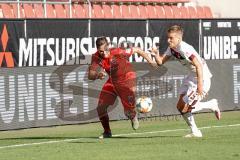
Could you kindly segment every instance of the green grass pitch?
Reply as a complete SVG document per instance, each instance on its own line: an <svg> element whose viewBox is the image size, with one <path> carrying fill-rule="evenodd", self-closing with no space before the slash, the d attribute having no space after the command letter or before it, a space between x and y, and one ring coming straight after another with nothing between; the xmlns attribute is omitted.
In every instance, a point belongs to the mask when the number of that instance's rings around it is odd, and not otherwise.
<svg viewBox="0 0 240 160"><path fill-rule="evenodd" d="M0 160L93 160L133 160L142 160L146 159L155 160L222 160L240 160L240 111L222 112L222 118L219 122L215 117L213 113L195 114L195 119L198 126L201 130L203 134L203 138L183 138L183 136L189 132L188 128L183 120L180 116L166 117L157 117L149 119L140 120L140 129L134 132L131 128L130 121L125 120L119 121L114 121L110 123L114 137L110 139L99 140L98 137L102 131L101 125L96 123L77 125L71 125L54 127L29 129L13 131L4 131L0 132Z"/></svg>

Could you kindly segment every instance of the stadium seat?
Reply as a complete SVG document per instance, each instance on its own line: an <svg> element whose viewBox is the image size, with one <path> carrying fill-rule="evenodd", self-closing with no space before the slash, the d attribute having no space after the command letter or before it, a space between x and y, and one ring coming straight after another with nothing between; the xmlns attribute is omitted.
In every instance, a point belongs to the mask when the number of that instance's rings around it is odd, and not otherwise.
<svg viewBox="0 0 240 160"><path fill-rule="evenodd" d="M103 4L102 6L104 14L104 17L107 18L113 18L113 15L111 6L106 4Z"/></svg>
<svg viewBox="0 0 240 160"><path fill-rule="evenodd" d="M183 3L191 1L189 0L90 0L93 2L126 2L124 3L129 2L136 2L134 3L138 2L153 3Z"/></svg>
<svg viewBox="0 0 240 160"><path fill-rule="evenodd" d="M3 12L1 8L0 9L0 18L4 18ZM1 6L0 5L0 7L1 7Z"/></svg>
<svg viewBox="0 0 240 160"><path fill-rule="evenodd" d="M69 18L73 18L73 14L74 10L73 9L73 5L63 4L63 6L65 9L66 17ZM72 16L70 16L70 6L72 10Z"/></svg>
<svg viewBox="0 0 240 160"><path fill-rule="evenodd" d="M84 8L83 4L73 4L73 11L72 9L73 13L72 17L73 15L73 18L87 18L85 7Z"/></svg>
<svg viewBox="0 0 240 160"><path fill-rule="evenodd" d="M56 18L55 10L54 9L52 4L46 4L47 16L47 18Z"/></svg>
<svg viewBox="0 0 240 160"><path fill-rule="evenodd" d="M183 3L191 1L189 0L142 0L145 2L149 2L149 3L153 2L158 3ZM139 1L140 0L138 0L138 1Z"/></svg>
<svg viewBox="0 0 240 160"><path fill-rule="evenodd" d="M121 5L122 11L122 17L125 18L132 18L131 15L129 7L129 5Z"/></svg>
<svg viewBox="0 0 240 160"><path fill-rule="evenodd" d="M157 18L157 13L156 15L155 7L152 5L147 5L145 6L147 13L147 17L150 18Z"/></svg>
<svg viewBox="0 0 240 160"><path fill-rule="evenodd" d="M131 16L131 18L140 18L139 9L138 11L138 6L136 5L130 4L132 5L129 5ZM141 11L142 13L142 10Z"/></svg>
<svg viewBox="0 0 240 160"><path fill-rule="evenodd" d="M199 6L196 6L197 16L199 18L206 18L206 17L203 7Z"/></svg>
<svg viewBox="0 0 240 160"><path fill-rule="evenodd" d="M94 13L93 6L90 7L92 7L91 14L90 16L89 9L89 5L87 4L82 4L85 11L86 17L87 18L93 18L94 17Z"/></svg>
<svg viewBox="0 0 240 160"><path fill-rule="evenodd" d="M189 6L188 9L190 17L191 18L198 18L197 13L195 8L191 6Z"/></svg>
<svg viewBox="0 0 240 160"><path fill-rule="evenodd" d="M67 18L67 16L65 8L62 4L54 4L54 6L56 14L56 18Z"/></svg>
<svg viewBox="0 0 240 160"><path fill-rule="evenodd" d="M119 5L115 4L112 5L113 11L113 18L123 18L121 13L121 9Z"/></svg>
<svg viewBox="0 0 240 160"><path fill-rule="evenodd" d="M24 4L22 5L25 17L26 18L36 18L34 10L32 4Z"/></svg>
<svg viewBox="0 0 240 160"><path fill-rule="evenodd" d="M181 17L184 18L190 18L189 12L187 7L183 6L179 6L181 7L179 8L181 13Z"/></svg>
<svg viewBox="0 0 240 160"><path fill-rule="evenodd" d="M142 5L140 5L138 6L140 13L140 18L149 18L148 12L146 6Z"/></svg>
<svg viewBox="0 0 240 160"><path fill-rule="evenodd" d="M176 18L182 18L181 12L179 7L175 6L172 6L172 11L175 19Z"/></svg>
<svg viewBox="0 0 240 160"><path fill-rule="evenodd" d="M44 14L44 9L42 4L34 4L33 6L35 13L35 17L38 18L44 18L45 17Z"/></svg>
<svg viewBox="0 0 240 160"><path fill-rule="evenodd" d="M166 15L163 7L159 5L157 5L156 4L155 9L157 16L157 18L166 18Z"/></svg>
<svg viewBox="0 0 240 160"><path fill-rule="evenodd" d="M213 15L211 10L210 7L206 6L204 6L203 9L205 13L206 18L213 18Z"/></svg>
<svg viewBox="0 0 240 160"><path fill-rule="evenodd" d="M7 4L1 4L1 8L3 13L3 17L6 18L16 18L13 12L11 5Z"/></svg>
<svg viewBox="0 0 240 160"><path fill-rule="evenodd" d="M166 18L174 18L173 11L172 13L172 8L170 6L164 5L163 7L165 12Z"/></svg>
<svg viewBox="0 0 240 160"><path fill-rule="evenodd" d="M13 11L15 18L18 18L18 6L15 2L15 4L12 4ZM20 11L19 9L20 13L19 11L20 15L19 17L21 18L25 18L25 17L22 5L19 5L19 6Z"/></svg>
<svg viewBox="0 0 240 160"><path fill-rule="evenodd" d="M104 13L103 13L101 5L97 4L94 4L92 5L93 9L92 7L93 13L92 18L104 18Z"/></svg>

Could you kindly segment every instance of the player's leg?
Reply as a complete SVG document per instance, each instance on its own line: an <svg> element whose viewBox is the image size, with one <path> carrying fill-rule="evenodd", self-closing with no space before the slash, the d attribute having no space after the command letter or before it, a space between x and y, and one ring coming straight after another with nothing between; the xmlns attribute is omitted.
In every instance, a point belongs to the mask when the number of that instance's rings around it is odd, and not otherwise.
<svg viewBox="0 0 240 160"><path fill-rule="evenodd" d="M218 106L218 102L217 99L211 99L211 100L204 102L200 102L200 101L193 106L192 113L193 113L203 110L208 109L212 110L215 114L216 117L219 121L221 118L221 114L220 110Z"/></svg>
<svg viewBox="0 0 240 160"><path fill-rule="evenodd" d="M202 133L201 132L198 128L196 124L192 113L191 112L191 107L187 104L184 102L183 97L186 95L184 94L180 94L179 99L177 104L177 108L182 115L184 120L185 120L187 124L190 128L191 130L191 134L186 135L186 137L202 137Z"/></svg>
<svg viewBox="0 0 240 160"><path fill-rule="evenodd" d="M122 104L124 108L124 112L127 117L131 120L132 128L135 130L139 128L139 124L136 110L135 106L136 102L135 101L136 83L135 79L131 79L124 83L119 83L115 85L116 87L117 93L119 96L121 100Z"/></svg>
<svg viewBox="0 0 240 160"><path fill-rule="evenodd" d="M209 109L214 112L217 119L219 120L221 118L221 114L220 110L218 106L218 101L216 99L212 99L208 101L204 102L201 102L202 99L200 97L197 102L192 106L193 110L192 108L192 113L194 113L202 110ZM209 78L205 79L204 80L203 85L203 89L205 93L208 93L209 90L211 85L211 79Z"/></svg>
<svg viewBox="0 0 240 160"><path fill-rule="evenodd" d="M184 119L187 123L191 129L192 133L186 136L189 137L193 136L196 137L202 137L202 135L200 131L197 127L194 120L192 113L205 109L210 109L214 111L215 112L218 119L220 118L220 110L219 110L217 101L215 99L205 102L199 102L203 99L197 95L197 83L196 79L192 76L188 76L184 81L183 85L180 89L180 94L181 92L177 106L178 110L182 113ZM203 88L205 94L209 91L211 83L210 78L206 79L204 79Z"/></svg>
<svg viewBox="0 0 240 160"><path fill-rule="evenodd" d="M110 105L113 105L116 99L116 95L117 96L113 88L113 86L111 82L109 81L105 83L100 94L98 103L97 110L99 118L100 121L104 130L103 135L102 135L98 138L108 138L112 136L110 127L109 122L109 118L107 110Z"/></svg>
<svg viewBox="0 0 240 160"><path fill-rule="evenodd" d="M192 107L191 105L197 102L195 100L194 98L196 97L192 97L192 90L196 91L196 86L193 81L193 77L191 76L189 76L185 78L182 85L180 89L180 94L179 99L177 104L177 108L182 115L184 120L185 120L187 124L190 128L191 130L191 134L185 136L188 136L186 137L193 135L191 136L198 137L202 137L202 133L201 132L198 128L196 124L192 112L191 114Z"/></svg>

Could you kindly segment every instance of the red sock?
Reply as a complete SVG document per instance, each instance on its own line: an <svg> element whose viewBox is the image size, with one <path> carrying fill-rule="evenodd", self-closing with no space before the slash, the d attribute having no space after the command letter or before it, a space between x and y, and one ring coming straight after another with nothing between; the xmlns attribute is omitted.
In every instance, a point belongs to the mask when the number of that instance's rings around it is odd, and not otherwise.
<svg viewBox="0 0 240 160"><path fill-rule="evenodd" d="M109 123L109 119L108 115L104 115L106 116L101 116L103 117L99 118L104 129L104 133L110 133L111 132Z"/></svg>
<svg viewBox="0 0 240 160"><path fill-rule="evenodd" d="M109 123L109 117L107 111L107 107L99 106L97 109L99 118L102 125L104 129L104 133L110 133L111 131Z"/></svg>

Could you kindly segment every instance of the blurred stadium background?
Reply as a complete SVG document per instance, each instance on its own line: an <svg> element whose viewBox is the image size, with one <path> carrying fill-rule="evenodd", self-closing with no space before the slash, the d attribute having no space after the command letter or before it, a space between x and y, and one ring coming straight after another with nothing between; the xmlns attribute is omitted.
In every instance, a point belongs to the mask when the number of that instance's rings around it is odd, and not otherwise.
<svg viewBox="0 0 240 160"><path fill-rule="evenodd" d="M6 0L8 1L2 0L0 2L1 6L0 11L0 18L235 18L239 17L238 7L239 1L237 0L222 0L218 1L198 0L130 0ZM88 12L90 8L93 12Z"/></svg>

